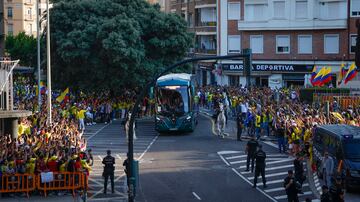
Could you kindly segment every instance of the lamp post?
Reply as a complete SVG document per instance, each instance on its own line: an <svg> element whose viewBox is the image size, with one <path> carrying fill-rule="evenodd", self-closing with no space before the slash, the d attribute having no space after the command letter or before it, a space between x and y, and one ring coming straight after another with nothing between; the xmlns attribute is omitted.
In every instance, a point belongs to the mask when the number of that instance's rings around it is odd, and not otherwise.
<svg viewBox="0 0 360 202"><path fill-rule="evenodd" d="M39 0L37 0L36 7L37 12L36 10L37 18L36 16L37 26L37 63L38 81L38 111L41 111L41 94L40 90L41 78L40 59L40 26L40 19L39 4Z"/></svg>
<svg viewBox="0 0 360 202"><path fill-rule="evenodd" d="M52 108L51 97L52 93L51 88L51 69L50 44L50 19L49 4L49 0L47 0L46 4L47 14L47 35L46 33L47 39L47 84L48 94L47 98L48 110L48 125L51 125L52 121Z"/></svg>
<svg viewBox="0 0 360 202"><path fill-rule="evenodd" d="M244 62L245 68L243 69L250 68L251 66L251 51L243 51L243 54L238 54L222 56L213 56L193 58L183 60L165 68L165 70L161 72L157 75L152 78L146 85L138 96L135 103L134 107L133 107L129 122L129 128L128 135L129 139L128 144L128 152L127 156L129 165L128 164L129 168L127 172L129 172L128 176L130 177L129 182L128 201L133 202L135 198L135 193L136 189L135 186L136 178L135 180L136 173L134 173L135 169L134 168L133 143L133 127L131 127L134 122L134 118L137 114L139 110L139 106L145 96L148 92L152 86L154 86L158 78L162 76L176 68L182 65L193 62L205 60L218 60L227 59L240 58L244 58ZM245 66L250 65L249 67Z"/></svg>

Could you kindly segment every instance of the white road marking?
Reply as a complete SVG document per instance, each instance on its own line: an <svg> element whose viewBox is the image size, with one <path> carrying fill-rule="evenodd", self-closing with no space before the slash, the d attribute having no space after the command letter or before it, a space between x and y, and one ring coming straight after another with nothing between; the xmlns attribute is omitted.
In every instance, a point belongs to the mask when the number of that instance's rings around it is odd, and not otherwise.
<svg viewBox="0 0 360 202"><path fill-rule="evenodd" d="M280 196L275 196L274 198L278 200L285 199L287 198L287 195L282 195ZM306 192L302 193L304 194L300 194L298 195L299 197L307 195L311 195L313 193L310 191Z"/></svg>
<svg viewBox="0 0 360 202"><path fill-rule="evenodd" d="M222 155L218 154L221 159L225 162L227 166L231 166L230 165L225 159Z"/></svg>
<svg viewBox="0 0 360 202"><path fill-rule="evenodd" d="M291 165L286 165L274 167L264 169L267 171L271 170L275 170L285 168L293 167L292 163Z"/></svg>
<svg viewBox="0 0 360 202"><path fill-rule="evenodd" d="M279 187L277 188L276 188L264 190L266 193L274 192L279 191L283 191L286 189L283 187ZM305 185L304 183L302 187L306 187L310 185L307 183L305 183Z"/></svg>
<svg viewBox="0 0 360 202"><path fill-rule="evenodd" d="M153 139L146 149L140 156L140 157L137 158L137 160L141 159L150 148L154 142L155 142L159 135L157 135L157 136L153 138Z"/></svg>
<svg viewBox="0 0 360 202"><path fill-rule="evenodd" d="M285 160L280 160L276 161L266 162L266 165L270 165L280 163L291 161L293 160L291 159L283 159Z"/></svg>
<svg viewBox="0 0 360 202"><path fill-rule="evenodd" d="M279 179L281 180L276 180L268 181L266 182L267 186L269 184L275 184L279 183L284 182L284 179Z"/></svg>
<svg viewBox="0 0 360 202"><path fill-rule="evenodd" d="M116 154L117 157L121 160L122 160L121 156L118 154Z"/></svg>
<svg viewBox="0 0 360 202"><path fill-rule="evenodd" d="M231 154L240 153L244 153L241 151L220 151L216 153L220 154L219 155ZM244 156L246 156L245 154Z"/></svg>
<svg viewBox="0 0 360 202"><path fill-rule="evenodd" d="M269 141L266 141L262 142L268 145L273 147L278 148L278 145L275 144Z"/></svg>
<svg viewBox="0 0 360 202"><path fill-rule="evenodd" d="M239 158L243 158L248 156L246 155L238 155L240 156L236 156L226 157L227 161L228 160Z"/></svg>
<svg viewBox="0 0 360 202"><path fill-rule="evenodd" d="M278 173L270 174L265 175L266 178L277 176L286 175L288 175L288 172L282 172ZM250 177L247 179L251 180L255 178L254 177Z"/></svg>
<svg viewBox="0 0 360 202"><path fill-rule="evenodd" d="M106 127L112 124L108 124L102 127L92 135L91 136L87 138L87 142L88 141L96 135Z"/></svg>
<svg viewBox="0 0 360 202"><path fill-rule="evenodd" d="M98 157L100 160L101 162L103 159L99 154L98 156Z"/></svg>
<svg viewBox="0 0 360 202"><path fill-rule="evenodd" d="M194 192L191 193L199 200L201 200L201 198Z"/></svg>
<svg viewBox="0 0 360 202"><path fill-rule="evenodd" d="M231 165L235 164L244 163L248 160L243 160L239 161L229 162Z"/></svg>
<svg viewBox="0 0 360 202"><path fill-rule="evenodd" d="M253 183L252 183L238 172L236 169L232 168L233 171L240 177L245 181L252 186L253 186ZM270 199L271 201L276 202L277 202L276 200L259 188L257 186L256 189Z"/></svg>

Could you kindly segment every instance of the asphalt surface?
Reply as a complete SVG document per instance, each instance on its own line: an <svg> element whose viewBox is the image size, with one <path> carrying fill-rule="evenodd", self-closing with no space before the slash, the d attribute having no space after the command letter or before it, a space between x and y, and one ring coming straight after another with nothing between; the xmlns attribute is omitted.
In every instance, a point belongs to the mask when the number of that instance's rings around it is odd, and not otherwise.
<svg viewBox="0 0 360 202"><path fill-rule="evenodd" d="M209 118L200 115L198 125L194 133L184 134L161 135L154 143L144 157L145 163L140 164L140 184L138 189L136 201L145 201L149 202L156 201L172 202L177 201L214 201L218 202L233 201L242 201L246 202L257 201L272 201L243 180L233 171L231 167L226 165L218 154L221 151L244 151L246 143L235 141L235 137L228 137L222 139L214 135L212 129L212 125Z"/></svg>

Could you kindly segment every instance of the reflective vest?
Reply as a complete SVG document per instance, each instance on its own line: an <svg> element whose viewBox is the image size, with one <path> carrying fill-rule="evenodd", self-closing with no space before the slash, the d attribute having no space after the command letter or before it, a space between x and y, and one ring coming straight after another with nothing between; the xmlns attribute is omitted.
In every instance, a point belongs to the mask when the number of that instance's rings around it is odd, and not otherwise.
<svg viewBox="0 0 360 202"><path fill-rule="evenodd" d="M255 127L260 127L261 121L261 116L257 115L256 116Z"/></svg>

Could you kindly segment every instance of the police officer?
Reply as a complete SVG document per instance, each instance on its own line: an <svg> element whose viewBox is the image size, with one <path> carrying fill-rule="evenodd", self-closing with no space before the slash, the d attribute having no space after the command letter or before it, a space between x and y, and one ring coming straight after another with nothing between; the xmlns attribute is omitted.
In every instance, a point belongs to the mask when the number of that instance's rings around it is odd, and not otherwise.
<svg viewBox="0 0 360 202"><path fill-rule="evenodd" d="M106 194L107 190L108 179L110 176L111 183L112 193L114 193L114 172L115 168L114 166L115 162L115 158L111 156L111 150L107 150L107 156L103 159L102 164L104 164L104 169L103 173L104 181L104 194Z"/></svg>
<svg viewBox="0 0 360 202"><path fill-rule="evenodd" d="M344 201L344 193L342 187L342 177L339 175L337 175L335 179L335 184L333 184L330 188L330 194L333 202L340 202Z"/></svg>
<svg viewBox="0 0 360 202"><path fill-rule="evenodd" d="M246 147L246 151L245 151L247 154L247 166L246 171L249 171L249 167L250 161L251 159L251 172L255 171L254 170L254 165L255 155L258 144L257 139L256 141L255 137L252 137L248 142Z"/></svg>
<svg viewBox="0 0 360 202"><path fill-rule="evenodd" d="M331 202L331 199L328 188L326 185L323 185L322 188L322 192L321 197L320 201L321 199L321 202Z"/></svg>
<svg viewBox="0 0 360 202"><path fill-rule="evenodd" d="M263 183L263 187L266 188L267 186L266 187L265 169L266 163L265 165L266 154L262 149L262 145L259 144L258 147L259 148L255 155L256 163L255 170L254 183L253 187L255 188L257 183L257 178L261 173Z"/></svg>
<svg viewBox="0 0 360 202"><path fill-rule="evenodd" d="M288 172L288 176L284 179L284 185L286 192L288 200L288 202L299 202L298 194L298 190L295 178L294 177L293 170L289 170Z"/></svg>

